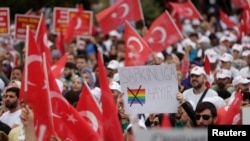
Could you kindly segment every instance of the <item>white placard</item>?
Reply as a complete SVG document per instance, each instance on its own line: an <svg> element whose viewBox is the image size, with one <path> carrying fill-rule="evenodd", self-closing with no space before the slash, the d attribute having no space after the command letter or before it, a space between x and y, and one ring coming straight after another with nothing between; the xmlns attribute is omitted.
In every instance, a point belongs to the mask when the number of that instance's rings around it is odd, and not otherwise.
<svg viewBox="0 0 250 141"><path fill-rule="evenodd" d="M242 107L242 124L245 125L250 125L250 117L249 119L250 115L250 107Z"/></svg>
<svg viewBox="0 0 250 141"><path fill-rule="evenodd" d="M126 114L150 113L173 113L177 112L178 102L176 98L176 95L178 91L178 86L176 68L177 67L173 64L169 65L150 65L146 66L126 67L122 67L118 68L118 72L121 86L121 90L124 95L123 96L125 111Z"/></svg>
<svg viewBox="0 0 250 141"><path fill-rule="evenodd" d="M137 130L134 135L135 135L135 137L136 141L208 141L208 134L207 129L191 129L193 128L187 129L189 128L181 129L176 128L170 130L162 129L154 128L156 129L141 130Z"/></svg>

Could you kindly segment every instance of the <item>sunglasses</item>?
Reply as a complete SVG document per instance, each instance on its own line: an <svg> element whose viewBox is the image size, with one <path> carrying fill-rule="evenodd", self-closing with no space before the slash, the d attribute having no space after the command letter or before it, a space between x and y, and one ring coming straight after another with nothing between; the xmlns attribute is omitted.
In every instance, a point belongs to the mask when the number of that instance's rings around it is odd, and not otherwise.
<svg viewBox="0 0 250 141"><path fill-rule="evenodd" d="M208 115L198 115L197 113L196 118L196 120L200 120L201 116L203 118L201 119L207 120L211 119L209 118L213 116Z"/></svg>

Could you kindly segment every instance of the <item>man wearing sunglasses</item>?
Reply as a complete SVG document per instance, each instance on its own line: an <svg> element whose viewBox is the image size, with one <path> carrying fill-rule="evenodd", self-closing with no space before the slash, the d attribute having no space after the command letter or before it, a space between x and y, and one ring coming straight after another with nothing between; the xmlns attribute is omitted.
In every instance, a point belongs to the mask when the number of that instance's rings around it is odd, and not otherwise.
<svg viewBox="0 0 250 141"><path fill-rule="evenodd" d="M210 125L214 125L217 119L217 111L215 105L213 103L206 101L204 102L202 102L197 105L195 112L196 118L196 122L198 127L208 127Z"/></svg>

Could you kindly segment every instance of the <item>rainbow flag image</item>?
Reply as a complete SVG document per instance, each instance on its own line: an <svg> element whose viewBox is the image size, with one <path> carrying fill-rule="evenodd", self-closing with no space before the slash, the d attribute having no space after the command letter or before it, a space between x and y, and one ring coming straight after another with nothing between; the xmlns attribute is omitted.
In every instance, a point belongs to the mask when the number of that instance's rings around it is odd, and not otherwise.
<svg viewBox="0 0 250 141"><path fill-rule="evenodd" d="M132 104L139 104L143 106L144 103L145 105L145 99L146 93L145 89L129 89L127 90L128 98L128 105L129 103L131 107Z"/></svg>

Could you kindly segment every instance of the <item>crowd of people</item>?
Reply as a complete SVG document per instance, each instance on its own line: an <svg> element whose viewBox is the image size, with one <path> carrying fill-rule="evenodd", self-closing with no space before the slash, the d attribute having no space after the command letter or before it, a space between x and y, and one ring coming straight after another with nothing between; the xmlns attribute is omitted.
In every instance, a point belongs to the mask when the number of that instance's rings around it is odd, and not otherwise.
<svg viewBox="0 0 250 141"><path fill-rule="evenodd" d="M218 124L219 108L227 106L231 106L238 92L241 91L243 95L243 100L239 108L250 106L250 96L249 92L250 82L250 35L239 36L239 29L235 28L226 28L220 25L220 20L216 15L212 15L208 19L205 14L202 20L196 19L192 20L186 19L182 19L182 34L185 35L184 39L168 47L161 52L153 53L152 58L144 65L157 65L176 64L179 91L176 95L176 99L180 102L176 113L169 113L169 118L171 122L171 128L182 128L207 127L210 125ZM90 89L91 93L101 107L101 91L99 81L99 69L97 63L97 50L101 48L109 83L109 87L113 95L117 108L118 118L126 141L130 141L134 139L133 128L134 123L131 122L131 117L125 113L123 98L119 77L118 68L124 67L125 52L126 44L123 37L123 33L117 30L113 30L107 35L102 34L101 30L97 30L91 37L79 40L78 38L65 46L67 56L67 60L64 67L61 79L57 81L64 97L72 106L76 107L82 91L83 85L88 85ZM12 141L32 141L36 140L34 124L34 117L31 106L23 104L19 99L23 72L23 58L19 58L22 62L16 67L13 57L10 53L0 52L0 90L1 94L0 139ZM151 128L161 128L166 114L162 113L145 113L138 115L138 124L141 130L145 130ZM50 48L54 65L63 55L57 48L55 42L52 41ZM205 71L204 66L206 56L209 61L210 75ZM54 141L59 141L61 140L57 135L50 137ZM148 27L143 27L141 34L147 33ZM23 51L20 56L24 57L25 47L23 47ZM2 47L7 46L3 40L1 43ZM234 19L239 22L241 17ZM241 125L242 118L237 123ZM49 37L53 36L51 32Z"/></svg>

